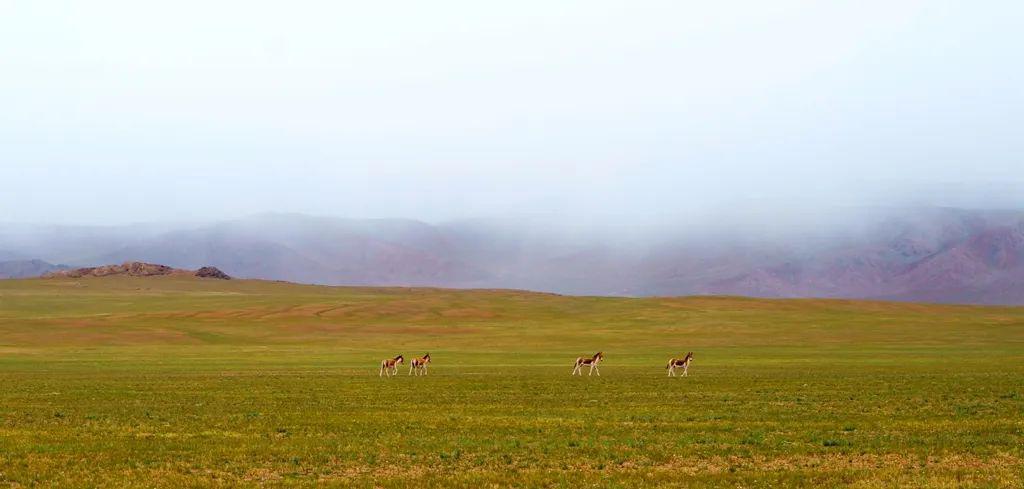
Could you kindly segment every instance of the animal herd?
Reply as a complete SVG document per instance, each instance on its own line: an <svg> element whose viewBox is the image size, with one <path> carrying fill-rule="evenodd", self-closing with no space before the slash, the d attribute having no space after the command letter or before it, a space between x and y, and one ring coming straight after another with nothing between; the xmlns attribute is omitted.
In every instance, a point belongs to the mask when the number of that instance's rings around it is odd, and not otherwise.
<svg viewBox="0 0 1024 489"><path fill-rule="evenodd" d="M401 354L396 357L382 360L380 368L379 376L390 376L398 374L398 365L404 363L404 358ZM426 375L428 367L431 361L429 352L422 357L412 359L410 366L409 375Z"/></svg>
<svg viewBox="0 0 1024 489"><path fill-rule="evenodd" d="M589 367L588 376L592 375L596 372L600 376L598 365L604 358L603 352L598 352L590 357L578 357L574 364L572 375L583 375L582 367ZM693 352L688 352L683 358L671 358L666 366L669 377L676 377L676 369L681 369L681 376L688 376L688 368L693 359ZM402 354L398 356L382 360L380 366L379 376L385 376L390 377L398 374L398 365L403 364L405 360ZM413 358L410 362L409 375L427 375L427 370L431 361L430 354L426 353L423 357Z"/></svg>

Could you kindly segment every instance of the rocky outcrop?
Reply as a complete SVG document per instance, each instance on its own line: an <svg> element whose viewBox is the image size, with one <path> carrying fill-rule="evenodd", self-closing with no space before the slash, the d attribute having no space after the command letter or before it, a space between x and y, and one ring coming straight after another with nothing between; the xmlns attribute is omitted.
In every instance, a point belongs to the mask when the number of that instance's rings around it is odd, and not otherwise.
<svg viewBox="0 0 1024 489"><path fill-rule="evenodd" d="M215 267L211 266L207 266L201 268L195 272L195 276L203 278L212 278L217 279L230 280L231 277L219 269Z"/></svg>
<svg viewBox="0 0 1024 489"><path fill-rule="evenodd" d="M73 278L113 276L117 275L124 276L140 277L174 275L191 275L204 278L231 279L231 277L215 267L204 267L194 272L187 270L173 268L165 265L140 262L126 262L119 265L109 265L56 271L44 275L45 278Z"/></svg>
<svg viewBox="0 0 1024 489"><path fill-rule="evenodd" d="M55 277L79 278L88 276L97 277L116 275L135 276L146 276L169 275L176 272L180 273L184 272L165 265L137 262L128 262L118 265L108 265L96 267L92 267L80 268L55 272L47 275Z"/></svg>

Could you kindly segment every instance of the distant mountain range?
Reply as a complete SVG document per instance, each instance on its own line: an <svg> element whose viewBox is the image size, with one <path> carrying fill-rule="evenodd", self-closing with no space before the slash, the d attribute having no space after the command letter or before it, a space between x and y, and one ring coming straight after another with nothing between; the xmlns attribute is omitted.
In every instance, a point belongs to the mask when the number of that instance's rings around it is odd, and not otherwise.
<svg viewBox="0 0 1024 489"><path fill-rule="evenodd" d="M56 265L37 259L31 259L29 260L8 260L0 261L0 279L23 278L35 277L67 269L69 267L62 265Z"/></svg>
<svg viewBox="0 0 1024 489"><path fill-rule="evenodd" d="M80 267L142 261L189 269L212 265L235 277L275 279L324 284L515 288L573 294L641 296L719 294L765 297L824 297L997 304L1024 304L1024 212L947 209L906 209L867 213L853 219L838 218L823 226L820 220L792 226L792 231L772 232L771 222L760 221L756 230L738 223L712 229L693 224L649 226L642 234L618 225L567 226L541 222L500 220L469 220L435 225L413 220L355 220L288 214L265 215L204 225L146 225L109 227L0 225L0 277L38 276L64 267L49 264L62 263Z"/></svg>

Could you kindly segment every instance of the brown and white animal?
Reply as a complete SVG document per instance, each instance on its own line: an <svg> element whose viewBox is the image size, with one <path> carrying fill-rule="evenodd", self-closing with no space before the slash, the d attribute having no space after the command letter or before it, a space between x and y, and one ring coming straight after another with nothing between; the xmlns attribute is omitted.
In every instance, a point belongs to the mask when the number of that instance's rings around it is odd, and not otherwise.
<svg viewBox="0 0 1024 489"><path fill-rule="evenodd" d="M410 369L409 373L411 376L414 372L418 375L427 375L427 368L431 360L429 352L422 357L412 359L410 365Z"/></svg>
<svg viewBox="0 0 1024 489"><path fill-rule="evenodd" d="M398 365L403 363L404 359L402 355L399 355L393 358L382 360L381 363L379 376L387 375L389 377L392 375L397 375L398 369Z"/></svg>
<svg viewBox="0 0 1024 489"><path fill-rule="evenodd" d="M670 359L666 367L668 370L668 376L676 376L674 371L678 368L682 368L682 376L688 376L688 368L693 358L693 353L689 352L681 359L674 358Z"/></svg>
<svg viewBox="0 0 1024 489"><path fill-rule="evenodd" d="M589 358L583 357L578 357L575 362L572 374L575 376L577 372L582 377L582 366L591 366L588 375L592 375L596 369L598 377L600 374L599 370L597 367L598 363L603 360L603 353L598 351L594 356Z"/></svg>

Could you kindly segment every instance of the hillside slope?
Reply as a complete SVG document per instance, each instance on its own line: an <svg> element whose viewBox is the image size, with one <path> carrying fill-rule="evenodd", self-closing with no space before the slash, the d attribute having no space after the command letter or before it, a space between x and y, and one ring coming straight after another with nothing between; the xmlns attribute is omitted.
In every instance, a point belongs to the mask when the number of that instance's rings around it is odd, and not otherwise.
<svg viewBox="0 0 1024 489"><path fill-rule="evenodd" d="M64 265L55 265L36 258L31 260L16 260L0 261L0 279L23 278L36 277L69 268Z"/></svg>
<svg viewBox="0 0 1024 489"><path fill-rule="evenodd" d="M25 487L43 482L58 486L182 487L278 485L380 487L556 487L564 485L642 487L835 486L892 487L1020 487L1024 464L1019 428L1024 401L1024 308L932 305L838 300L776 300L727 297L653 298L578 297L507 290L333 287L249 280L206 280L179 274L136 276L114 275L0 281L0 479ZM406 360L395 376L382 376L380 359L427 354L433 359L427 376L413 376ZM573 359L603 350L600 376L570 376ZM666 360L691 350L696 355L687 377L667 377Z"/></svg>
<svg viewBox="0 0 1024 489"><path fill-rule="evenodd" d="M721 297L645 298L579 297L509 290L473 290L401 288L332 287L252 280L206 280L187 275L172 274L145 277L122 275L0 281L0 338L6 347L165 344L198 345L337 344L349 348L377 349L428 342L434 348L478 350L513 349L566 350L617 349L639 351L700 347L773 346L791 347L854 344L863 346L948 344L963 347L1024 343L1024 307L952 306L830 300L776 300Z"/></svg>
<svg viewBox="0 0 1024 489"><path fill-rule="evenodd" d="M739 295L759 297L856 298L957 303L1024 304L1024 212L929 209L905 211L891 215L827 223L831 229L763 235L765 231L730 225L724 230L660 227L634 237L630 229L560 226L532 221L473 220L435 225L400 219L363 220L322 218L291 214L262 216L169 230L152 225L121 228L71 228L7 231L0 227L0 248L56 262L92 266L129 261L143 261L190 269L210 264L233 276L334 285L429 286L472 288L513 288L581 295L655 296L702 295Z"/></svg>

